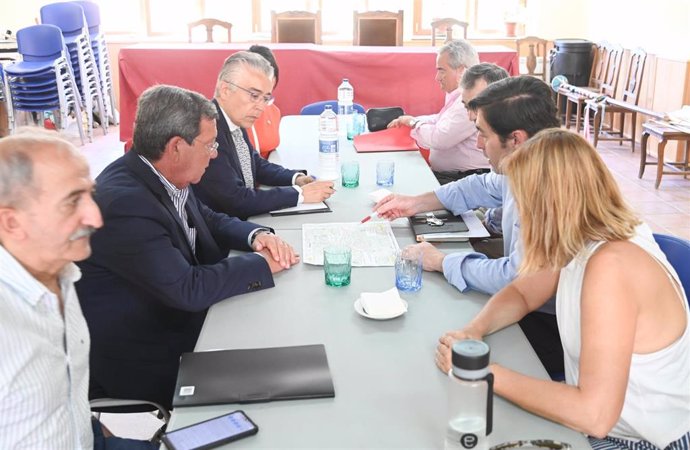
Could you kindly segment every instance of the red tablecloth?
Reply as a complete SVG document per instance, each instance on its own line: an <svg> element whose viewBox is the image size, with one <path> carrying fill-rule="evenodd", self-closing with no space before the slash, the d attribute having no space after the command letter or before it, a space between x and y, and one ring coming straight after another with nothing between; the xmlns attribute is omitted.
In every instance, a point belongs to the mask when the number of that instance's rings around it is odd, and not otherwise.
<svg viewBox="0 0 690 450"><path fill-rule="evenodd" d="M365 107L400 106L409 114L416 115L435 113L442 108L444 96L434 78L437 47L358 47L326 46L307 44L270 44L280 68L280 82L275 91L276 103L283 115L299 114L301 107L312 102L336 98L337 88L343 77L348 77L355 90L355 101ZM121 49L119 55L120 93L120 137L122 141L131 140L137 99L146 88L156 84L171 84L197 91L208 97L212 97L218 73L225 59L234 52L248 48L248 44L210 44L200 45L187 44L183 45L138 45ZM512 75L518 74L518 59L515 50L500 46L476 46L481 62L493 62L503 67Z"/></svg>

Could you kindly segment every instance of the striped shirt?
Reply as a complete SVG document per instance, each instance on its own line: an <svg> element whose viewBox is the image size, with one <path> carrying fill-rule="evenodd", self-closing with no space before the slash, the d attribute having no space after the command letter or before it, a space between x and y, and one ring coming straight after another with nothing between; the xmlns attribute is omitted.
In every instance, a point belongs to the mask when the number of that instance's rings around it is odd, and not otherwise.
<svg viewBox="0 0 690 450"><path fill-rule="evenodd" d="M64 304L64 319L61 314L58 297L37 280L0 244L0 349L0 448L30 448L93 449L93 438L88 399L90 338L73 283L82 276L76 265L70 263L60 272L59 283Z"/></svg>
<svg viewBox="0 0 690 450"><path fill-rule="evenodd" d="M174 205L181 219L185 233L192 249L195 253L196 233L197 233L195 228L189 226L188 217L185 207L189 194L189 187L180 190L167 180L152 164L148 159L140 155L139 156L144 163L150 167L160 180Z"/></svg>

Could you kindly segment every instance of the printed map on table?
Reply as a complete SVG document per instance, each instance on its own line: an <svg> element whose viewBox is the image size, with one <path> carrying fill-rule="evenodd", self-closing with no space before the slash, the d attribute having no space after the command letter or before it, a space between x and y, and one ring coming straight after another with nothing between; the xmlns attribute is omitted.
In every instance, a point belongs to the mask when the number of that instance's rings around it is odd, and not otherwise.
<svg viewBox="0 0 690 450"><path fill-rule="evenodd" d="M362 267L369 266L393 266L395 262L395 254L399 248L389 221L378 221L363 223L338 223L302 224L303 253L302 257L305 264L323 265L323 247L334 245L351 247L352 253L352 266Z"/></svg>

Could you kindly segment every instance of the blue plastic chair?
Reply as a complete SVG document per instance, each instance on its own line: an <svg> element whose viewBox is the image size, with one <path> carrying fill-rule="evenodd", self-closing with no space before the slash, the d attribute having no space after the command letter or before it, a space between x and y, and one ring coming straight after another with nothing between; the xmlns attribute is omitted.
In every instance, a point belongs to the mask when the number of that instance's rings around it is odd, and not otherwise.
<svg viewBox="0 0 690 450"><path fill-rule="evenodd" d="M657 243L666 256L669 262L677 273L690 305L690 241L674 236L654 233L654 238Z"/></svg>
<svg viewBox="0 0 690 450"><path fill-rule="evenodd" d="M327 100L313 103L306 105L300 110L300 115L320 115L324 110L326 105L331 105L334 112L337 112L337 100ZM353 103L354 110L362 114L366 113L363 106L357 103Z"/></svg>
<svg viewBox="0 0 690 450"><path fill-rule="evenodd" d="M83 31L85 25L84 12L80 5L70 2L60 2L44 5L40 10L41 23L46 24L51 24L57 26L62 32L66 45L70 45L76 42Z"/></svg>
<svg viewBox="0 0 690 450"><path fill-rule="evenodd" d="M112 73L107 50L105 39L103 35L100 31L101 18L99 5L93 1L85 0L71 1L82 8L88 29L91 46L98 70L101 84L101 92L103 99L105 109L110 121L116 125L119 123L119 113L115 108L115 98L112 79Z"/></svg>
<svg viewBox="0 0 690 450"><path fill-rule="evenodd" d="M61 126L66 126L67 115L73 110L77 118L81 118L81 103L78 89L69 63L66 58L63 36L59 28L52 25L35 25L19 30L17 36L18 52L23 56L23 61L3 66L6 85L8 111L12 114L9 124L13 132L15 128L14 111L41 112L59 110ZM79 132L83 144L84 135L81 120L77 120Z"/></svg>
<svg viewBox="0 0 690 450"><path fill-rule="evenodd" d="M80 1L72 1L71 3L78 5L82 8L87 25L89 30L89 34L92 40L96 38L100 33L100 24L101 22L99 5L92 1L82 0Z"/></svg>
<svg viewBox="0 0 690 450"><path fill-rule="evenodd" d="M51 24L59 27L62 32L69 55L76 82L79 88L87 117L89 139L92 140L93 134L93 113L98 112L104 134L107 134L108 114L103 97L103 88L100 77L99 70L92 47L84 10L79 4L72 2L59 2L45 5L40 9L41 21L45 24Z"/></svg>

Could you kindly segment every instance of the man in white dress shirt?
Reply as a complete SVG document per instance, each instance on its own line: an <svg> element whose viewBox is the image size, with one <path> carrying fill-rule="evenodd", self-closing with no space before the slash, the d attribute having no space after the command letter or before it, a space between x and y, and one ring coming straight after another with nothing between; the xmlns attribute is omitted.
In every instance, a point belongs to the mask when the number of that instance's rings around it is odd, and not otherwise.
<svg viewBox="0 0 690 450"><path fill-rule="evenodd" d="M113 438L104 439L99 421L92 421L88 402L89 366L89 332L74 289L74 282L80 278L80 271L73 262L87 258L91 253L89 237L102 223L100 212L91 195L94 188L87 163L72 144L58 137L56 133L33 129L0 139L0 270L0 418L0 448L68 448L72 449L111 448L153 448L151 443Z"/></svg>

